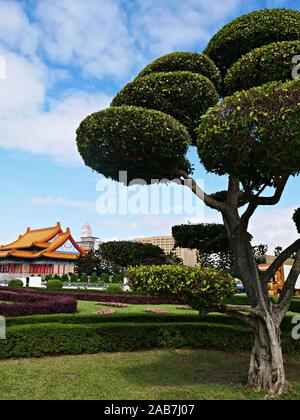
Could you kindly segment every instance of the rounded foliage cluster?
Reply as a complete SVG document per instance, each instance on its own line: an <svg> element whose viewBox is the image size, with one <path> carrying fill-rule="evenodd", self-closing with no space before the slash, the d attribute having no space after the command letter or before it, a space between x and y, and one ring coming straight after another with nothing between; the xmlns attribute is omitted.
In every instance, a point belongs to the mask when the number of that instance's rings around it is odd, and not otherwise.
<svg viewBox="0 0 300 420"><path fill-rule="evenodd" d="M229 68L245 54L256 48L275 42L296 40L300 40L300 12L295 10L283 9L266 9L253 12L242 16L234 20L222 28L212 39L204 52L214 61L224 76Z"/></svg>
<svg viewBox="0 0 300 420"><path fill-rule="evenodd" d="M185 156L191 139L185 127L170 116L158 111L135 107L114 107L92 114L83 121L77 131L77 143L78 149L86 165L107 177L119 181L119 171L127 171L128 181L143 179L149 184L153 178L162 178L171 179L177 176L178 168L190 172L190 165Z"/></svg>
<svg viewBox="0 0 300 420"><path fill-rule="evenodd" d="M231 250L230 247L226 230L224 224L188 224L186 225L180 225L172 227L172 234L175 240L175 246L183 248L196 249L204 253L210 253L227 252Z"/></svg>
<svg viewBox="0 0 300 420"><path fill-rule="evenodd" d="M142 70L137 77L143 77L156 72L171 72L186 71L199 74L205 76L213 82L217 89L221 86L221 75L219 70L212 60L208 56L204 54L200 54L195 52L174 52L161 57L151 63Z"/></svg>
<svg viewBox="0 0 300 420"><path fill-rule="evenodd" d="M8 281L8 287L13 288L22 288L23 286L23 281L20 279L12 279Z"/></svg>
<svg viewBox="0 0 300 420"><path fill-rule="evenodd" d="M62 281L57 279L52 279L54 280L49 280L47 283L47 288L50 289L62 289L63 287L63 283Z"/></svg>
<svg viewBox="0 0 300 420"><path fill-rule="evenodd" d="M269 45L258 48L245 55L230 68L225 77L225 84L227 93L232 94L237 91L244 90L273 81L282 81L284 82L293 78L292 73L296 63L293 63L293 58L298 55L300 56L300 40L298 41L287 41L269 44Z"/></svg>
<svg viewBox="0 0 300 420"><path fill-rule="evenodd" d="M199 124L201 115L205 113L209 107L215 105L218 101L219 96L214 86L210 80L203 76L195 73L179 71L181 72L156 73L140 78L125 86L112 102L112 106L122 106L126 105L143 107L149 109L154 109L163 112L172 116L187 127L191 135L196 139L195 129Z"/></svg>
<svg viewBox="0 0 300 420"><path fill-rule="evenodd" d="M184 266L143 266L129 269L127 275L129 282L131 288L136 291L149 293L155 295L161 295L165 296L170 295L175 297L184 303L189 305L195 309L199 310L203 307L224 302L225 299L233 295L236 289L235 281L229 273L223 271L208 268L198 267L193 268Z"/></svg>
<svg viewBox="0 0 300 420"><path fill-rule="evenodd" d="M202 117L202 122L199 128L198 147L199 154L206 169L211 172L221 175L230 174L241 179L246 179L258 185L267 184L271 186L275 177L286 175L294 175L300 172L300 80L283 83L272 83L238 93L231 97L226 98L224 102L209 110L207 114Z"/></svg>
<svg viewBox="0 0 300 420"><path fill-rule="evenodd" d="M106 242L100 245L100 252L103 260L120 267L125 267L143 265L160 265L165 264L167 258L163 250L159 247L152 244L147 244L129 241L109 241L111 242ZM124 277L123 274L115 275L120 279L116 282L122 282Z"/></svg>
<svg viewBox="0 0 300 420"><path fill-rule="evenodd" d="M293 219L296 225L298 233L300 234L300 208L299 208L295 210L293 217Z"/></svg>

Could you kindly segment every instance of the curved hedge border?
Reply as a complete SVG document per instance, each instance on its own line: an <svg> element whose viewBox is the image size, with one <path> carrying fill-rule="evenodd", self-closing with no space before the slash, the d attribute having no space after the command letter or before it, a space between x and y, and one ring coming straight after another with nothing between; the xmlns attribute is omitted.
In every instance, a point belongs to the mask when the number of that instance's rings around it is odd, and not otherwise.
<svg viewBox="0 0 300 420"><path fill-rule="evenodd" d="M282 81L284 82L292 79L292 71L295 66L292 62L293 57L300 54L300 40L298 41L288 41L277 43L273 43L263 47L254 50L244 56L231 67L228 71L225 78L225 84L228 94L232 94L237 91L242 90L246 90L273 81Z"/></svg>
<svg viewBox="0 0 300 420"><path fill-rule="evenodd" d="M0 291L0 301L11 302L13 303L8 303L0 304L0 315L7 317L19 317L31 315L65 313L74 314L77 310L77 301L72 297L68 297L68 296L33 293L18 289L10 289L7 291Z"/></svg>
<svg viewBox="0 0 300 420"><path fill-rule="evenodd" d="M27 357L41 357L46 355L79 354L93 354L103 352L130 351L153 348L178 348L182 347L213 348L228 351L249 351L253 344L253 334L251 330L237 326L227 325L218 325L207 323L142 323L138 324L132 323L110 323L94 325L74 325L52 324L11 326L7 328L7 340L0 342L0 359ZM300 342L293 340L290 333L281 335L284 353L298 354L300 349Z"/></svg>
<svg viewBox="0 0 300 420"><path fill-rule="evenodd" d="M212 60L207 55L194 52L175 52L162 56L148 65L138 74L137 78L143 77L153 73L186 71L203 75L212 81L217 89L218 90L221 85L221 75L219 70Z"/></svg>
<svg viewBox="0 0 300 420"><path fill-rule="evenodd" d="M154 305L176 304L180 303L174 298L170 297L151 296L140 294L135 295L133 294L128 294L124 293L120 294L106 293L98 293L75 291L70 292L66 291L55 291L57 292L49 291L40 292L32 289L26 289L26 293L32 296L37 295L57 297L62 297L62 296L74 299L83 301L106 302L113 302L133 304L139 304L143 305L147 304ZM5 288L5 290L14 292L19 291L18 289ZM1 294L1 288L0 291Z"/></svg>
<svg viewBox="0 0 300 420"><path fill-rule="evenodd" d="M245 54L256 48L275 42L296 40L300 40L300 12L295 10L283 9L266 9L253 12L239 17L223 27L210 41L204 53L210 57L220 69L224 76L228 69Z"/></svg>

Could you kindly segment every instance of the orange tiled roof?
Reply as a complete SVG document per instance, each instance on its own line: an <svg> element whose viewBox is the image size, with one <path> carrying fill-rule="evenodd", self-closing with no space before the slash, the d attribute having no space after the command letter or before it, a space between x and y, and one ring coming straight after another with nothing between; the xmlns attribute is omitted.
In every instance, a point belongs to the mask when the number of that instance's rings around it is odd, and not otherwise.
<svg viewBox="0 0 300 420"><path fill-rule="evenodd" d="M46 229L31 230L28 228L24 235L21 235L18 240L9 244L0 247L0 258L12 257L16 257L28 259L33 259L41 257L56 259L76 260L79 254L84 254L85 252L75 241L72 236L69 227L65 233L62 230L59 222L55 227L45 228ZM70 241L78 252L78 254L57 251L65 242ZM28 250L33 247L40 249L36 251Z"/></svg>
<svg viewBox="0 0 300 420"><path fill-rule="evenodd" d="M42 246L58 234L62 232L60 223L57 223L57 225L53 227L42 229L35 230L31 230L28 228L24 235L20 235L17 240L9 244L0 247L0 251L4 250L19 249L30 248L34 246L39 247L40 242ZM49 242L48 245L49 247Z"/></svg>

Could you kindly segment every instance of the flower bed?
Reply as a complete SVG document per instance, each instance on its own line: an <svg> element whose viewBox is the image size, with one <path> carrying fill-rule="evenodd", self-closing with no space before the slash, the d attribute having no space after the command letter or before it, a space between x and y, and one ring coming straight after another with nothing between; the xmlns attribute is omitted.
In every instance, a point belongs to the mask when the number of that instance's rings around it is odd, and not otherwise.
<svg viewBox="0 0 300 420"><path fill-rule="evenodd" d="M76 299L65 296L56 296L39 293L33 293L29 291L17 289L18 290L8 289L4 291L0 289L0 301L10 302L12 303L6 303L0 304L0 315L7 317L15 317L31 315L64 313L68 314L76 313L77 309L77 303Z"/></svg>
<svg viewBox="0 0 300 420"><path fill-rule="evenodd" d="M113 309L103 309L99 311L98 310L97 314L106 315L112 315L116 313L117 312Z"/></svg>
<svg viewBox="0 0 300 420"><path fill-rule="evenodd" d="M148 308L143 312L150 313L166 314L168 313L168 311L158 308Z"/></svg>

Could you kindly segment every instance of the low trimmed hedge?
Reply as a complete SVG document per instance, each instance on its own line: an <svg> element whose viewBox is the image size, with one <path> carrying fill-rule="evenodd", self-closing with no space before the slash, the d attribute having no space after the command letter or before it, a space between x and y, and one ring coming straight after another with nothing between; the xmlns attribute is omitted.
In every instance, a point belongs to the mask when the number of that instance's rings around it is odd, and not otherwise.
<svg viewBox="0 0 300 420"><path fill-rule="evenodd" d="M56 289L62 289L63 287L63 283L62 281L57 279L52 279L54 280L49 280L47 283L47 289L55 290Z"/></svg>
<svg viewBox="0 0 300 420"><path fill-rule="evenodd" d="M45 324L13 326L7 328L7 340L0 342L0 359L35 357L41 357L47 355L58 355L67 354L71 355L82 354L93 354L103 352L111 352L130 351L153 348L179 348L183 347L210 348L226 351L249 351L253 344L253 334L249 329L237 326L227 325L218 325L210 323L108 323L95 325L81 325ZM290 334L283 334L282 341L284 353L298 354L300 349L300 342L293 340Z"/></svg>
<svg viewBox="0 0 300 420"><path fill-rule="evenodd" d="M23 281L19 279L12 279L8 281L8 286L12 288L23 288Z"/></svg>
<svg viewBox="0 0 300 420"><path fill-rule="evenodd" d="M32 296L36 294L39 295L58 297L62 297L62 296L78 300L86 301L105 302L115 302L133 304L152 304L156 305L175 304L180 303L171 297L167 297L149 296L144 294L118 293L96 293L83 291L71 290L73 291L57 290L53 291L51 290L43 289L43 291L40 289L26 289L26 293L32 294ZM15 292L17 289L6 288L0 289L0 293L2 290Z"/></svg>
<svg viewBox="0 0 300 420"><path fill-rule="evenodd" d="M0 289L0 301L11 302L9 303L0 304L0 315L6 317L19 317L31 315L48 314L65 313L74 314L77 310L77 303L76 299L67 296L51 295L28 292L28 291L16 289L7 289L4 291Z"/></svg>

